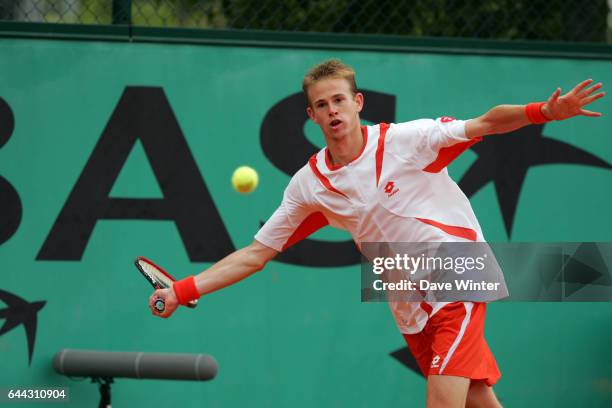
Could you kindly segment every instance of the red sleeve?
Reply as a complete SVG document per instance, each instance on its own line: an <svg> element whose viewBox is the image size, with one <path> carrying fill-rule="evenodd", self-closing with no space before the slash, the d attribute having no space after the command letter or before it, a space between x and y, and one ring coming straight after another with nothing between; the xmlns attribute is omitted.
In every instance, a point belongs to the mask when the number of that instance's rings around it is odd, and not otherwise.
<svg viewBox="0 0 612 408"><path fill-rule="evenodd" d="M459 120L449 117L441 117L436 120L422 119L393 125L389 133L393 142L392 146L396 154L415 164L419 168L425 171L437 173L446 167L461 154L480 139L468 139L465 134L465 121Z"/></svg>
<svg viewBox="0 0 612 408"><path fill-rule="evenodd" d="M282 252L291 246L306 238L316 231L329 224L328 220L320 210L309 204L304 197L305 193L305 187L299 183L300 178L297 174L291 181L284 193L283 200L277 209L254 237L257 241L279 252Z"/></svg>

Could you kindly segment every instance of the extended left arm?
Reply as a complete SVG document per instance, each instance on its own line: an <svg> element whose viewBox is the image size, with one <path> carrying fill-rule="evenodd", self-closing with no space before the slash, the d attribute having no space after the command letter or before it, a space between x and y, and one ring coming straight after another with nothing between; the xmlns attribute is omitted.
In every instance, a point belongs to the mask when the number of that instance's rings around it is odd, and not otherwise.
<svg viewBox="0 0 612 408"><path fill-rule="evenodd" d="M603 84L599 83L588 87L594 81L590 79L583 81L566 94L560 97L561 90L559 87L542 106L533 105L528 107L524 105L500 105L493 108L484 114L466 123L466 137L472 138L495 134L507 133L530 124L554 120L563 120L579 115L595 117L601 116L601 113L587 110L583 107L604 96L604 92L593 94L593 92L601 88Z"/></svg>

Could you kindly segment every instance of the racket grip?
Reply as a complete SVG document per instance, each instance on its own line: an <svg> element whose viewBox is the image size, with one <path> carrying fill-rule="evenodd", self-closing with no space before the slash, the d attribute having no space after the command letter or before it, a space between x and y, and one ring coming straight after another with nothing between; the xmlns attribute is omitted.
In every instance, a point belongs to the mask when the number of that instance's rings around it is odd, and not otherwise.
<svg viewBox="0 0 612 408"><path fill-rule="evenodd" d="M165 310L165 303L163 299L159 298L154 301L154 306L156 310L160 313L163 313Z"/></svg>

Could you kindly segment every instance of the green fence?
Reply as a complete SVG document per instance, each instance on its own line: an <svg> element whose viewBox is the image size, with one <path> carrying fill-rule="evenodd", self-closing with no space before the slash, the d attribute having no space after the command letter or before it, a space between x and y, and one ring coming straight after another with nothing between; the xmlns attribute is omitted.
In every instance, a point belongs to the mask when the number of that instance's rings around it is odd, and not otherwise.
<svg viewBox="0 0 612 408"><path fill-rule="evenodd" d="M261 1L239 0L0 0L0 20L28 22L45 22L83 24L130 24L153 27L182 27L220 29L348 33L448 37L596 42L612 42L612 13L607 0L410 0L300 0L269 0Z"/></svg>

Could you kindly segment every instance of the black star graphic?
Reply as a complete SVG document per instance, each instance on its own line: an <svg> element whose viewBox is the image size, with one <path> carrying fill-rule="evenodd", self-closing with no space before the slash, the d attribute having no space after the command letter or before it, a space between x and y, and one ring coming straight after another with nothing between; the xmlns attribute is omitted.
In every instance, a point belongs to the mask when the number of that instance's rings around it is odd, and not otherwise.
<svg viewBox="0 0 612 408"><path fill-rule="evenodd" d="M394 358L408 369L419 375L423 378L423 375L420 369L416 360L412 354L407 347L403 347L394 351L390 353L390 356Z"/></svg>
<svg viewBox="0 0 612 408"><path fill-rule="evenodd" d="M459 185L466 195L470 197L491 181L494 183L508 238L511 235L516 209L524 180L529 167L546 164L580 164L608 169L612 169L610 164L592 154L571 145L542 135L544 125L531 125L506 134L487 137L481 142L474 145L471 149L477 154L478 158L461 179Z"/></svg>
<svg viewBox="0 0 612 408"><path fill-rule="evenodd" d="M30 365L31 363L35 342L37 323L37 314L44 306L46 302L44 301L28 302L17 296L4 290L0 290L0 300L4 302L8 307L4 309L0 309L0 318L6 319L3 325L0 329L0 336L10 331L19 325L23 325L26 333L28 349L28 360Z"/></svg>

